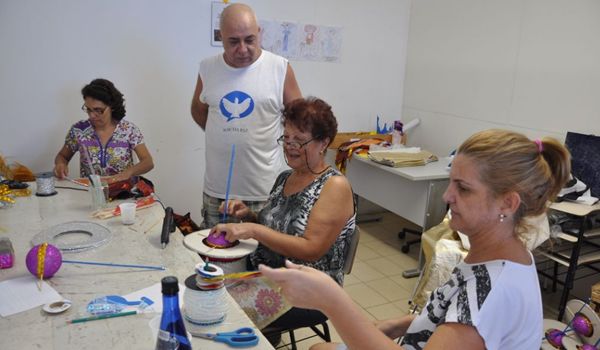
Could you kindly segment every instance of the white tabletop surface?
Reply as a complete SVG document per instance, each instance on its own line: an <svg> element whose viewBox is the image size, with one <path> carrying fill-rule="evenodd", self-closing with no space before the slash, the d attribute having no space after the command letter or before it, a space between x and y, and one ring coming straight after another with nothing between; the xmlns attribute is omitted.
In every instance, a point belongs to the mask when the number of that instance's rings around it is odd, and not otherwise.
<svg viewBox="0 0 600 350"><path fill-rule="evenodd" d="M181 283L194 272L194 267L200 260L199 256L183 246L183 236L177 231L171 234L170 242L165 249L161 249L160 236L164 212L160 204L138 211L135 225L123 226L118 218L99 220L90 217L91 197L87 192L57 188L58 194L51 197L18 197L13 207L0 210L0 237L9 237L15 250L15 267L0 270L0 281L29 275L25 265L25 257L31 246L30 241L32 237L47 227L65 222L86 220L99 223L109 228L114 236L109 243L86 252L65 254L63 259L146 265L166 266L164 271L68 264L63 264L58 273L47 281L62 297L73 301L73 306L65 312L57 315L50 315L44 312L41 306L0 319L0 349L153 349L156 340L149 325L160 314L150 313L67 325L66 321L80 316L88 302L95 297L112 294L125 295L153 285L169 274L176 276ZM229 331L245 326L253 326L251 322L231 297L227 294L230 305L226 320L219 326L207 328L206 332ZM227 345L193 337L192 343L193 349L232 349ZM273 349L261 333L256 331L260 338L259 344L251 349ZM65 182L57 182L57 186L78 187ZM35 194L35 183L31 191ZM184 296L180 290L180 301Z"/></svg>

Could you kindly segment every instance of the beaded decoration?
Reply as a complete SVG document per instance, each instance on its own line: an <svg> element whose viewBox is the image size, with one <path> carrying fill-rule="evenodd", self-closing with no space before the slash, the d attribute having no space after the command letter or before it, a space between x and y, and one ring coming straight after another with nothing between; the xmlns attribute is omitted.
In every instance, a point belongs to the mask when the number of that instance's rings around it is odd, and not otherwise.
<svg viewBox="0 0 600 350"><path fill-rule="evenodd" d="M46 252L48 244L49 243L42 243L39 248L37 254L37 260L38 258L37 265L37 276L41 282L43 279L45 263Z"/></svg>

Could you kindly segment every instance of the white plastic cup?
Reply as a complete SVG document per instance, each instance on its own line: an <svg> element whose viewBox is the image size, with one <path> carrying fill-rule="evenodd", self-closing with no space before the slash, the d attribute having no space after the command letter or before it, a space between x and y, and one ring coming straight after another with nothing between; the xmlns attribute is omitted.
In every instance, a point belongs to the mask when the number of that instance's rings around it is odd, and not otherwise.
<svg viewBox="0 0 600 350"><path fill-rule="evenodd" d="M136 204L134 203L123 203L118 205L121 213L121 220L122 224L126 225L130 225L135 223Z"/></svg>

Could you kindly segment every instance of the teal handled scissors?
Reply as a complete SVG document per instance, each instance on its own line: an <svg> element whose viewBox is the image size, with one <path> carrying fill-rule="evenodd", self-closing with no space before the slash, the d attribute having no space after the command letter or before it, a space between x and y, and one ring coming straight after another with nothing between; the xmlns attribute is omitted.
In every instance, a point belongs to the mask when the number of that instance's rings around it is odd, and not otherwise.
<svg viewBox="0 0 600 350"><path fill-rule="evenodd" d="M196 333L193 335L203 338L225 343L233 347L249 347L257 345L259 339L252 328L247 327L243 327L231 332L225 332L213 334L209 333Z"/></svg>

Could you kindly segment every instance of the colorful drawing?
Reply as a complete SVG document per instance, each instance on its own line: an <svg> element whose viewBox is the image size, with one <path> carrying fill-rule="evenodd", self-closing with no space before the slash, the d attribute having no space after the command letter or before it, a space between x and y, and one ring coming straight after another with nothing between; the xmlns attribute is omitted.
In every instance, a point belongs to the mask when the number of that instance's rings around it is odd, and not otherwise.
<svg viewBox="0 0 600 350"><path fill-rule="evenodd" d="M324 26L312 24L305 24L276 21L261 21L262 48L292 60L301 60L331 62L339 62L341 58L341 51L342 35L340 27Z"/></svg>

